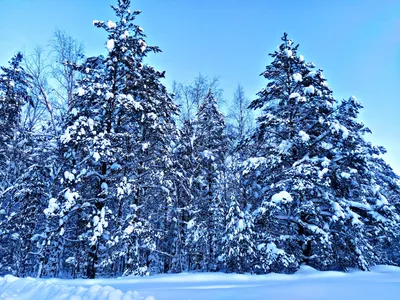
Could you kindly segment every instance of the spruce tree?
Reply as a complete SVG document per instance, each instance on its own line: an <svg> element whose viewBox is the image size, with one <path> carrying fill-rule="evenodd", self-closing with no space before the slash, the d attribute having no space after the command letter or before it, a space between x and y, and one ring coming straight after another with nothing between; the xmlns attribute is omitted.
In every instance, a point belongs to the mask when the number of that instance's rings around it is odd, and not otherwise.
<svg viewBox="0 0 400 300"><path fill-rule="evenodd" d="M210 90L201 104L197 113L196 126L196 135L193 143L199 165L195 175L195 181L194 202L193 209L197 212L191 221L189 233L191 244L189 251L194 255L192 262L198 268L209 271L217 270L217 259L220 248L221 235L224 227L223 217L227 204L226 198L223 193L224 181L225 157L228 147L228 141L225 135L225 125L224 116L219 112L216 100L213 94Z"/></svg>
<svg viewBox="0 0 400 300"><path fill-rule="evenodd" d="M395 205L400 194L399 178L381 157L386 152L383 147L374 146L365 139L365 134L372 132L357 119L359 112L362 107L355 97L351 97L341 102L335 114L338 122L333 127L333 136L327 148L332 148L330 154L329 169L326 173L330 180L330 185L335 191L335 197L339 200L334 209L335 224L331 228L335 241L333 246L335 253L336 263L343 269L354 266L364 269L368 269L370 265L388 263L390 262L390 255L387 250L393 246L398 235L399 217ZM338 130L337 124L340 124L342 130Z"/></svg>
<svg viewBox="0 0 400 300"><path fill-rule="evenodd" d="M32 246L31 238L35 235L37 225L40 221L40 206L38 202L42 194L40 181L34 185L30 184L35 177L31 178L32 148L32 134L24 129L21 119L23 107L32 103L29 91L31 77L26 72L21 64L23 59L22 53L18 53L11 59L9 67L1 67L0 80L0 129L1 133L0 138L0 252L0 270L10 272L24 277L29 269L28 262L31 258L29 254Z"/></svg>
<svg viewBox="0 0 400 300"><path fill-rule="evenodd" d="M225 230L222 239L223 245L222 243L221 254L218 260L222 261L227 271L232 272L242 273L246 271L252 271L253 267L256 262L255 260L256 246L255 248L256 235L254 229L253 218L247 209L243 210L239 205L235 196L232 196L227 212Z"/></svg>
<svg viewBox="0 0 400 300"><path fill-rule="evenodd" d="M158 257L166 235L167 210L170 199L171 182L168 178L171 164L171 141L175 129L172 117L176 113L176 108L165 88L160 81L164 74L143 63L144 57L150 52L160 52L157 47L147 46L142 28L132 23L140 11L130 12L130 0L119 0L117 6L112 6L118 20L105 22L94 21L94 25L105 30L108 34L107 46L108 53L106 57L101 56L89 58L82 65L72 66L82 72L82 77L78 82L75 98L69 108L69 116L63 137L66 165L63 181L64 188L57 200L52 200L48 211L49 215L53 214L53 209L60 219L60 235L70 235L79 240L83 251L79 260L84 261L86 277L93 278L96 274L96 267L110 268L115 272L145 274L151 266L154 272L163 272L164 265L160 266L159 262L165 260L164 256ZM75 259L76 254L72 253L71 259Z"/></svg>
<svg viewBox="0 0 400 300"><path fill-rule="evenodd" d="M332 173L341 160L351 160L354 151L347 146L341 147L353 140L349 135L349 130L358 130L345 127L352 116L342 110L338 115L336 111L336 103L321 70L314 71L314 64L305 62L303 57L297 54L298 47L284 34L281 45L271 56L273 60L262 75L269 80L267 87L258 93L258 98L251 103L250 107L254 109L261 108L264 113L257 119L258 124L256 132L252 137L253 157L247 160L245 172L250 181L254 180L253 189L253 201L258 208L255 214L261 232L267 233L261 239L262 244L273 243L277 248L285 251L279 253L295 257L292 267L305 263L320 269L337 267L334 252L343 248L343 240L350 237L352 232L360 232L352 245L347 239L345 243L348 248L342 255L359 257L347 264L365 269L375 261L367 254L372 245L367 243L384 221L377 210L386 210L385 216L390 215L389 223L395 223L397 217L389 203L381 203L382 207L367 208L370 212L360 218L358 210L365 207L364 195L360 197L354 192L342 196L342 187L336 184ZM362 139L357 139L353 145L361 152L368 151ZM374 230L364 231L366 222L371 224ZM290 263L281 265L282 270L290 271ZM365 187L374 185L371 176ZM356 184L361 184L366 178L359 177ZM347 173L341 173L343 177L347 177Z"/></svg>

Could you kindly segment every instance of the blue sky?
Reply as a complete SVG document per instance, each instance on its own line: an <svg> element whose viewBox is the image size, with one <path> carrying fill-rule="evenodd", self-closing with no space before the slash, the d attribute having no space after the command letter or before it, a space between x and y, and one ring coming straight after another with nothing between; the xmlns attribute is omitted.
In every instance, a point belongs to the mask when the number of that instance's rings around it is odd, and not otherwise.
<svg viewBox="0 0 400 300"><path fill-rule="evenodd" d="M164 52L150 57L148 61L158 69L167 71L165 83L168 87L173 81L189 82L199 73L210 76L218 76L224 92L224 98L229 101L238 82L244 86L248 98L255 99L255 94L267 83L259 75L270 61L268 54L279 46L281 34L285 31L300 45L299 51L307 61L314 61L318 68L322 68L337 99L346 98L354 94L364 106L360 119L374 132L370 139L375 143L388 148L387 160L400 174L400 99L398 90L400 83L400 0L352 0L318 1L310 0L298 1L250 0L246 1L232 0L133 0L132 8L144 11L136 21L146 30L148 44L158 45ZM0 0L0 65L4 65L15 52L22 50L29 52L35 45L46 45L56 27L63 30L85 44L85 55L105 53L105 36L103 31L92 26L92 21L114 19L109 5L114 0Z"/></svg>

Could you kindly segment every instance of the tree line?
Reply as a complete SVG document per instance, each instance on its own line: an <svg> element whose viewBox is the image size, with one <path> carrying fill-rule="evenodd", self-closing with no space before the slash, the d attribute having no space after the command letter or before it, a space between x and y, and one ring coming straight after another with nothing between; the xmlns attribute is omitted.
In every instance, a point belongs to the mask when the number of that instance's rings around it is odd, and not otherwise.
<svg viewBox="0 0 400 300"><path fill-rule="evenodd" d="M107 54L84 58L82 45L62 31L56 31L51 43L55 62L48 65L44 48L38 48L30 55L17 54L0 72L0 273L21 276L90 278L195 271L251 272L257 274L272 272L293 273L304 263L320 270L358 268L365 270L376 264L399 264L399 219L400 179L382 158L385 149L373 145L364 138L371 131L357 119L362 106L355 97L340 101L335 100L321 70L298 53L298 47L285 33L277 50L270 54L272 61L261 75L266 78L266 85L250 103L245 96L244 87L238 86L226 118L217 105L222 93L217 80L199 76L191 83L174 83L170 93L161 81L165 73L156 70L144 61L148 54L160 52L159 47L147 45L143 29L134 22L140 11L130 11L130 0L119 0L113 8L116 21L94 21L93 25L107 32Z"/></svg>

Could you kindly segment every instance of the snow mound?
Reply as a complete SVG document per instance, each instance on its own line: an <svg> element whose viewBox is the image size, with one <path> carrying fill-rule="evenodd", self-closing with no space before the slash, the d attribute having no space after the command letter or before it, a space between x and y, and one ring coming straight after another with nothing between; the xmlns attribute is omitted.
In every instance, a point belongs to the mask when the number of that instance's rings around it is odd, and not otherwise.
<svg viewBox="0 0 400 300"><path fill-rule="evenodd" d="M0 278L0 299L5 299L9 300L14 299L22 300L39 299L43 300L47 299L68 300L86 300L94 299L98 300L102 299L107 300L155 300L153 296L147 297L142 297L138 292L134 291L123 292L110 286L103 286L96 284L92 285L89 287L66 285L57 283L58 280L48 279L50 280L39 280L32 278L25 278L21 279L7 274L4 278Z"/></svg>

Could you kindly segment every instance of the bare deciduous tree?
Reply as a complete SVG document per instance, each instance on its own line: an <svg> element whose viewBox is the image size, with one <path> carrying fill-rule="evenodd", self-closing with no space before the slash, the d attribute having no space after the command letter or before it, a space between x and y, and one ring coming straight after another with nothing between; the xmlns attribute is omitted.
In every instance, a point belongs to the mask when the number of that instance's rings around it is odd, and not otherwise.
<svg viewBox="0 0 400 300"><path fill-rule="evenodd" d="M78 74L66 64L68 63L77 64L82 61L84 48L82 43L79 42L65 32L57 29L54 34L50 42L51 50L54 56L55 63L52 66L52 77L56 80L58 87L54 91L60 100L60 106L63 108L69 107L73 99L73 92Z"/></svg>
<svg viewBox="0 0 400 300"><path fill-rule="evenodd" d="M48 119L50 120L53 131L57 136L57 127L55 118L55 114L50 96L52 88L49 84L49 77L51 68L50 63L46 58L46 51L42 46L37 46L30 55L25 55L24 63L26 71L31 77L31 92L30 90L33 105L25 106L23 125L31 132L35 127L39 126ZM48 117L46 114L47 111Z"/></svg>
<svg viewBox="0 0 400 300"><path fill-rule="evenodd" d="M196 113L201 103L205 98L210 89L219 103L222 101L222 90L219 85L219 81L218 77L209 78L201 74L200 74L190 83L180 83L174 82L172 87L175 98L181 109L181 115L182 121L192 119Z"/></svg>
<svg viewBox="0 0 400 300"><path fill-rule="evenodd" d="M250 104L249 100L245 97L245 93L242 85L239 83L235 91L232 105L230 110L228 118L232 120L235 132L236 138L239 142L242 140L251 128L252 124L252 119L251 112L248 108L249 104Z"/></svg>

